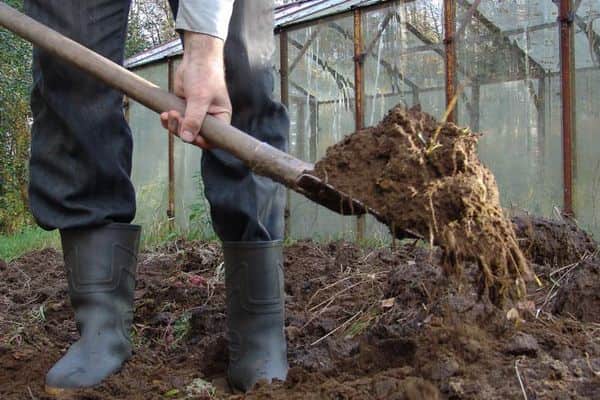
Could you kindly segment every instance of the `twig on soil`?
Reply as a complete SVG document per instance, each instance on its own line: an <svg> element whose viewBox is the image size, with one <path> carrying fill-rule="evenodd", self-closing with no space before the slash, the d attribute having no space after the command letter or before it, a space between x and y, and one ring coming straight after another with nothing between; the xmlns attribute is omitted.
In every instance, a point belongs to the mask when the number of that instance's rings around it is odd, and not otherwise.
<svg viewBox="0 0 600 400"><path fill-rule="evenodd" d="M316 298L321 292L333 287L343 282L352 278L352 276L348 276L344 278L343 278L332 283L322 288L320 288L316 291L315 292L308 301L307 304L311 304L314 298Z"/></svg>
<svg viewBox="0 0 600 400"><path fill-rule="evenodd" d="M315 247L314 250L321 254L321 255L324 259L328 259L332 260L335 258L333 257L328 255L323 252L319 247Z"/></svg>
<svg viewBox="0 0 600 400"><path fill-rule="evenodd" d="M23 287L27 289L28 291L31 290L30 285L31 281L31 277L20 268L15 265L12 263L8 264L8 265L16 270L20 273L25 277L25 281L24 282Z"/></svg>
<svg viewBox="0 0 600 400"><path fill-rule="evenodd" d="M331 298L331 299L319 312L315 314L303 325L301 329L303 329L305 328L313 321L328 309L329 306L335 301L335 297L333 298Z"/></svg>
<svg viewBox="0 0 600 400"><path fill-rule="evenodd" d="M545 298L541 306L537 309L536 314L536 319L538 318L541 312L546 305L558 294L558 290L561 286L561 283L578 267L585 261L589 259L597 256L599 252L597 251L593 253L586 252L577 262L559 268L551 272L548 277L551 281L552 285ZM562 273L558 279L553 279L553 275L560 274L558 273Z"/></svg>
<svg viewBox="0 0 600 400"><path fill-rule="evenodd" d="M591 371L596 377L600 377L600 372L595 370L591 364L589 353L585 352L586 360L588 366Z"/></svg>
<svg viewBox="0 0 600 400"><path fill-rule="evenodd" d="M27 388L29 395L32 400L37 400L37 396L36 398L32 392L31 388L28 385Z"/></svg>
<svg viewBox="0 0 600 400"><path fill-rule="evenodd" d="M521 391L522 389L523 396L525 400L529 400L528 399L525 387L520 374L518 366L519 360L520 359L516 359L515 362L515 369L516 375L518 379L520 385Z"/></svg>
<svg viewBox="0 0 600 400"><path fill-rule="evenodd" d="M324 336L313 342L311 345L312 346L316 345L322 341L344 327L355 319L364 312L361 310L355 314L339 326L334 329L328 333Z"/></svg>
<svg viewBox="0 0 600 400"><path fill-rule="evenodd" d="M349 276L341 279L323 288L317 290L314 295L313 294L308 302L309 306L312 301L320 291L323 291L349 279L356 278L360 278L361 280L345 288L340 290L323 301L316 305L311 307L308 311L313 312L325 304L329 305L331 300L338 298L342 294L364 283L373 282L378 276L387 274L391 271L380 271L374 274L364 274L360 273L353 276Z"/></svg>
<svg viewBox="0 0 600 400"><path fill-rule="evenodd" d="M324 304L329 303L329 301L336 298L340 295L354 288L355 287L360 285L366 282L367 281L360 281L352 285L337 292L333 295L331 296L327 299L309 309L310 313L314 311Z"/></svg>
<svg viewBox="0 0 600 400"><path fill-rule="evenodd" d="M366 263L366 262L370 256L374 254L374 251L370 251L369 253L362 258L359 262L359 263L363 264L361 263Z"/></svg>

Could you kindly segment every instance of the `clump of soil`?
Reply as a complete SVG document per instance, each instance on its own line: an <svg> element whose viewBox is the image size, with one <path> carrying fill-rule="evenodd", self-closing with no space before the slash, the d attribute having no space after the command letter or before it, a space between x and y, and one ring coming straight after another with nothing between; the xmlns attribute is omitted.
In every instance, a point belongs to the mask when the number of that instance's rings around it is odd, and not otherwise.
<svg viewBox="0 0 600 400"><path fill-rule="evenodd" d="M476 147L479 136L450 123L439 123L431 116L415 108L407 110L397 105L378 126L358 131L327 150L326 157L315 165L315 175L381 213L393 231L405 229L415 231L443 249L443 263L450 271L460 269L466 259L476 261L482 273L482 283L496 303L508 297L521 297L524 293L524 281L531 277L529 266L519 247L510 221L506 218L500 205L498 189L493 175L479 160Z"/></svg>
<svg viewBox="0 0 600 400"><path fill-rule="evenodd" d="M536 273L539 278L549 290L542 296L541 300L543 304L542 308L548 307L553 313L567 317L574 317L581 321L596 322L600 321L600 257L598 253L598 245L590 235L578 226L576 222L566 217L559 219L550 219L534 216L524 213L517 213L512 219L520 246L526 256L535 266Z"/></svg>
<svg viewBox="0 0 600 400"><path fill-rule="evenodd" d="M566 316L572 316L582 321L596 323L600 323L600 259L596 254L596 258L587 258L574 264L565 271L566 276L557 292L556 299L554 303L554 312Z"/></svg>
<svg viewBox="0 0 600 400"><path fill-rule="evenodd" d="M588 233L577 226L576 222L568 218L560 220L553 220L545 218L535 217L525 214L520 214L512 218L518 240L527 258L536 264L562 267L579 261L586 256L594 253L597 248L597 244Z"/></svg>

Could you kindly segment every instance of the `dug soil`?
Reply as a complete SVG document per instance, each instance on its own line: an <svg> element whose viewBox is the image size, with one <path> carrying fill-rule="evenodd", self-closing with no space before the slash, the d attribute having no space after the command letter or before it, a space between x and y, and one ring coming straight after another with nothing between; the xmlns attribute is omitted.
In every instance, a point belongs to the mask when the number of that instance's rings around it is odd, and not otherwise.
<svg viewBox="0 0 600 400"><path fill-rule="evenodd" d="M460 283L448 278L440 264L440 252L417 243L407 243L397 249L360 247L342 242L323 244L302 241L286 248L286 329L291 367L287 382L269 386L262 384L244 398L257 399L600 399L600 262L594 242L572 224L520 217L515 222L518 240L544 286L530 286L527 298L509 310L500 310L477 295L478 266L467 263ZM222 260L218 245L198 242L177 242L140 255L133 340L136 353L120 372L103 384L81 395L79 399L241 399L243 395L230 393L226 383L227 347ZM56 250L42 250L0 265L0 399L45 399L43 388L44 374L78 337L67 295L61 256Z"/></svg>
<svg viewBox="0 0 600 400"><path fill-rule="evenodd" d="M409 110L397 105L377 126L356 132L328 149L325 158L316 164L315 173L319 178L378 212L393 230L410 230L442 248L443 264L449 271L460 271L465 260L477 261L482 275L482 288L490 289L491 298L499 303L507 297L518 298L524 291L524 280L532 278L529 267L517 243L514 232L500 205L498 189L493 174L480 162L477 152L478 135L450 123L440 123L417 106Z"/></svg>

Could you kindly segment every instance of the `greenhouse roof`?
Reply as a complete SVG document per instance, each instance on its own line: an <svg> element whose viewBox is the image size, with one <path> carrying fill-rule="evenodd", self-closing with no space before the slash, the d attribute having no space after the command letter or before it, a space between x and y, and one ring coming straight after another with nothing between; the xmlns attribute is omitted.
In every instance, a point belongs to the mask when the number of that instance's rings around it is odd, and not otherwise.
<svg viewBox="0 0 600 400"><path fill-rule="evenodd" d="M499 3L495 0L481 0L476 11L467 12L475 2L471 0L457 0L457 25L466 23L467 27L459 41L459 60L459 73L481 83L537 78L557 74L560 68L558 16L558 8L554 2L547 0L515 0ZM368 47L372 51L378 50L381 64L392 74L398 65L410 66L414 63L440 64L444 54L444 45L441 32L429 32L425 30L440 26L443 4L442 0L301 0L275 7L275 30L312 26L332 16L344 15L356 8L382 9L381 13L375 12L364 30L375 39ZM600 69L600 5L597 0L578 0L575 4L574 24L576 69ZM312 58L336 77L349 73L333 69L328 58L337 45L326 41L341 40L351 48L352 32L352 22L343 27L335 21L327 19L327 27L338 31L342 35L335 38L324 39L319 43L318 56L305 50L315 42L315 36L322 35L322 31L301 38L296 34L289 40L294 52ZM125 64L128 68L134 68L180 54L182 50L180 41L176 40L129 58ZM435 78L423 76L425 72L415 67L409 68L412 72L411 80L421 89L439 86L443 81L443 75L438 72ZM410 13L420 13L432 21L410 21ZM469 21L463 21L464 16L471 14ZM373 47L376 42L381 44L378 49ZM337 51L337 58L341 57L343 52ZM486 54L485 60L480 60L482 54Z"/></svg>
<svg viewBox="0 0 600 400"><path fill-rule="evenodd" d="M391 0L301 0L275 7L275 25L276 29L299 23L306 22L347 11L359 7L365 7L380 3L388 2ZM177 39L143 52L131 57L125 61L126 68L134 68L182 53L182 46L180 40Z"/></svg>

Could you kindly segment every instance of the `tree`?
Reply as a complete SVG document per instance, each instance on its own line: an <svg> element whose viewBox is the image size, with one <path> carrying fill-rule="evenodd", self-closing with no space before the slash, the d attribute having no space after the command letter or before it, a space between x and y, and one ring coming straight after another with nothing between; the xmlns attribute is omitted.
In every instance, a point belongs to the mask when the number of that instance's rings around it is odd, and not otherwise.
<svg viewBox="0 0 600 400"><path fill-rule="evenodd" d="M126 56L129 57L136 54L174 39L177 37L174 27L174 20L169 5L168 0L134 0L132 3L129 18L129 23L126 50Z"/></svg>
<svg viewBox="0 0 600 400"><path fill-rule="evenodd" d="M30 139L30 124L29 93L32 85L31 72L32 48L30 44L4 29L0 29L0 187L0 232L8 233L13 232L32 222L32 218L29 212L27 191L28 181L28 166ZM134 0L131 9L126 47L126 52L128 56L163 43L176 37L173 20L167 0ZM3 0L6 4L19 10L23 10L23 0Z"/></svg>
<svg viewBox="0 0 600 400"><path fill-rule="evenodd" d="M32 220L27 209L27 182L28 174L27 163L29 156L29 123L30 117L28 99L31 82L30 66L32 54L30 45L6 30L0 30L0 74L1 78L0 83L0 232L10 232L18 229ZM20 10L22 9L22 0L4 0L7 4Z"/></svg>

